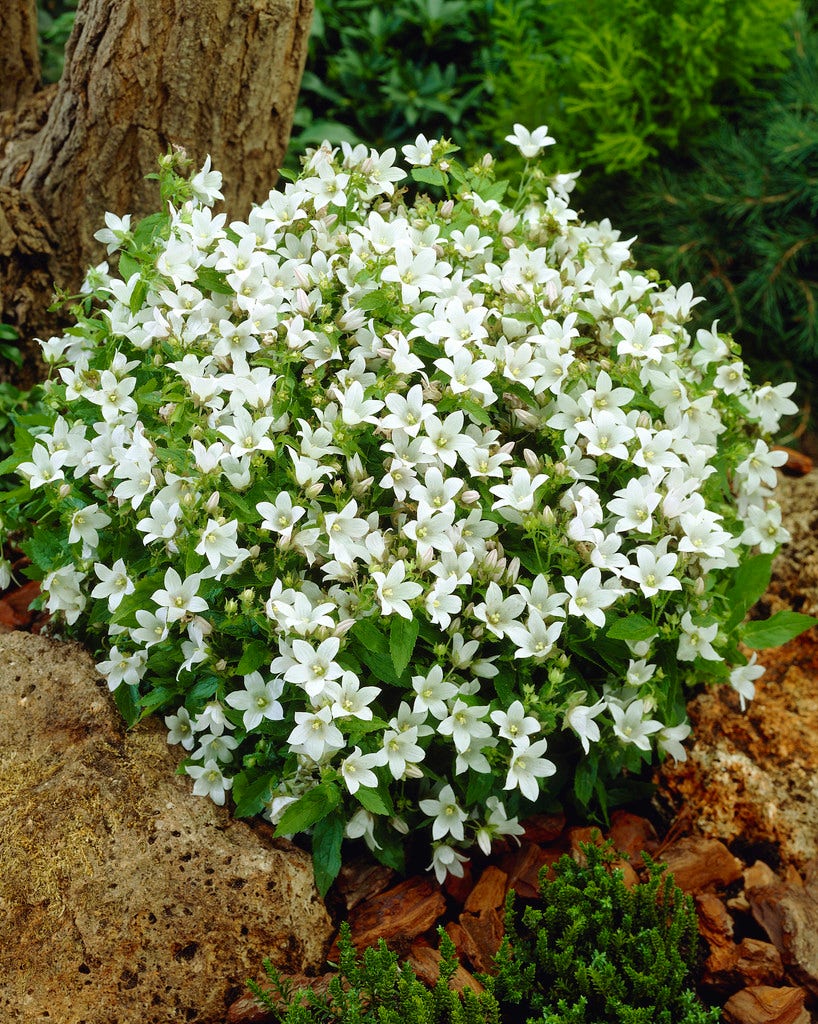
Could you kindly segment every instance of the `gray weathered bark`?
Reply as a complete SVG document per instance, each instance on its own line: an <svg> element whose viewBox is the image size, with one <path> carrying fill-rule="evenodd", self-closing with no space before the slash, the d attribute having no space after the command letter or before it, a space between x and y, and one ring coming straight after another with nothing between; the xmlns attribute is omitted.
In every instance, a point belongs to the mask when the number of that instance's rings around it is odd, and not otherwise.
<svg viewBox="0 0 818 1024"><path fill-rule="evenodd" d="M28 261L44 263L58 286L76 289L87 266L103 258L104 252L92 235L101 225L104 212L144 214L157 208L156 183L144 181L171 145L182 146L197 164L210 153L214 166L224 173L225 206L231 216L241 216L274 185L287 145L304 64L313 0L82 0L67 48L64 75L47 102L41 93L0 117L0 274L0 315L28 337L50 333L49 317L43 313L50 300L37 278L36 296L28 292L12 268ZM32 242L30 229L20 232L21 216L36 223L41 243Z"/></svg>

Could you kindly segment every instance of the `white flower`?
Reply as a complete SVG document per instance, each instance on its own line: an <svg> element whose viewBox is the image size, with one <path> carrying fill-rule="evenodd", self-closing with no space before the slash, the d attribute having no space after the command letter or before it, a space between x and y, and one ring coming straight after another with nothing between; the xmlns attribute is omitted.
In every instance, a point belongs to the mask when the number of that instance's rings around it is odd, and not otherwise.
<svg viewBox="0 0 818 1024"><path fill-rule="evenodd" d="M394 729L386 729L383 734L383 749L386 755L388 767L394 779L401 779L409 766L420 763L426 757L423 749L417 744L418 732L418 726L412 726L401 731Z"/></svg>
<svg viewBox="0 0 818 1024"><path fill-rule="evenodd" d="M524 598L518 595L504 596L502 591L496 583L492 582L487 587L485 602L475 606L474 611L475 618L485 623L487 629L499 638L507 635L510 627L516 624L517 618L527 605Z"/></svg>
<svg viewBox="0 0 818 1024"><path fill-rule="evenodd" d="M418 583L405 580L406 569L404 561L398 560L390 568L387 574L378 571L372 572L372 578L377 585L377 596L383 615L396 614L406 619L412 619L412 610L407 602L417 597L422 593L423 587Z"/></svg>
<svg viewBox="0 0 818 1024"><path fill-rule="evenodd" d="M530 131L521 124L515 122L513 133L505 137L505 141L515 145L526 159L531 159L539 155L542 149L555 143L555 139L549 136L547 126L543 125Z"/></svg>
<svg viewBox="0 0 818 1024"><path fill-rule="evenodd" d="M101 582L97 584L91 592L91 596L97 598L107 598L109 611L113 612L117 609L125 596L134 592L135 586L129 577L124 561L120 558L109 568L101 563L94 563L94 571Z"/></svg>
<svg viewBox="0 0 818 1024"><path fill-rule="evenodd" d="M529 745L518 745L513 748L509 767L504 786L506 790L518 788L524 797L532 801L537 799L540 790L538 779L549 777L555 773L557 769L554 763L540 756L547 750L547 741L543 739Z"/></svg>
<svg viewBox="0 0 818 1024"><path fill-rule="evenodd" d="M60 467L64 461L63 457L58 453L51 454L46 447L40 444L35 444L31 453L32 461L20 463L17 469L18 473L26 477L30 488L34 489L48 483L64 479L64 473Z"/></svg>
<svg viewBox="0 0 818 1024"><path fill-rule="evenodd" d="M452 846L442 843L433 845L433 859L426 870L434 869L437 882L442 885L445 881L447 874L450 874L454 877L463 877L464 873L463 864L468 862L469 858L462 854Z"/></svg>
<svg viewBox="0 0 818 1024"><path fill-rule="evenodd" d="M434 664L426 676L412 676L412 685L416 695L412 711L432 714L436 719L444 719L448 714L448 708L446 702L456 696L458 692L458 688L454 683L444 680L442 667Z"/></svg>
<svg viewBox="0 0 818 1024"><path fill-rule="evenodd" d="M686 722L673 727L665 726L656 734L658 748L663 752L673 757L676 762L687 760L687 754L682 743L691 734L691 726Z"/></svg>
<svg viewBox="0 0 818 1024"><path fill-rule="evenodd" d="M739 694L741 710L745 711L746 703L755 697L755 680L761 677L765 671L765 667L756 665L757 654L754 652L746 665L736 667L731 671L729 679L731 687Z"/></svg>
<svg viewBox="0 0 818 1024"><path fill-rule="evenodd" d="M486 806L490 812L486 821L476 832L476 841L482 851L486 856L490 856L492 843L495 838L507 836L513 837L519 846L519 836L523 835L525 830L521 827L516 817L507 817L505 808L497 796L489 796L486 801Z"/></svg>
<svg viewBox="0 0 818 1024"><path fill-rule="evenodd" d="M485 720L486 714L489 710L489 706L471 706L458 699L453 706L449 715L439 723L438 728L439 733L451 737L456 749L460 752L465 751L473 741L477 741L491 737L491 728Z"/></svg>
<svg viewBox="0 0 818 1024"><path fill-rule="evenodd" d="M296 725L289 735L287 741L292 749L309 757L316 762L320 761L326 752L333 752L341 749L344 745L343 735L332 722L331 710L325 706L314 712L294 712Z"/></svg>
<svg viewBox="0 0 818 1024"><path fill-rule="evenodd" d="M120 651L115 644L110 650L108 659L97 663L96 667L105 678L110 691L116 690L119 685L138 685L146 669L147 663L147 653L143 649L130 653Z"/></svg>
<svg viewBox="0 0 818 1024"><path fill-rule="evenodd" d="M181 744L185 750L191 750L195 742L195 735L188 711L182 705L175 715L165 716L164 721L169 731L167 739L168 744Z"/></svg>
<svg viewBox="0 0 818 1024"><path fill-rule="evenodd" d="M402 151L404 155L409 163L418 166L427 166L431 164L433 153L433 145L424 135L419 134L415 140L414 144L402 146Z"/></svg>
<svg viewBox="0 0 818 1024"><path fill-rule="evenodd" d="M698 656L706 660L720 661L721 657L713 648L712 643L718 632L718 624L716 623L706 626L694 624L690 613L685 611L681 621L682 633L680 637L677 652L677 659L684 661L694 661Z"/></svg>
<svg viewBox="0 0 818 1024"><path fill-rule="evenodd" d="M232 788L233 779L224 776L220 767L214 759L208 759L204 765L186 765L185 770L195 781L193 789L193 794L201 796L208 796L219 806L225 805L226 791Z"/></svg>
<svg viewBox="0 0 818 1024"><path fill-rule="evenodd" d="M613 702L608 702L608 708L613 719L613 729L616 736L625 744L632 744L638 748L646 751L650 749L650 736L663 728L662 722L646 718L646 708L644 700L638 699L633 701L624 708Z"/></svg>
<svg viewBox="0 0 818 1024"><path fill-rule="evenodd" d="M516 699L509 707L507 712L500 710L492 711L490 716L492 721L499 727L498 734L514 744L518 744L540 730L540 723L531 716L526 716L522 703Z"/></svg>
<svg viewBox="0 0 818 1024"><path fill-rule="evenodd" d="M99 544L99 530L110 524L112 520L110 516L100 510L97 504L93 503L75 511L71 518L71 528L69 532L69 543L74 543L80 540L91 549L97 548Z"/></svg>
<svg viewBox="0 0 818 1024"><path fill-rule="evenodd" d="M672 573L678 561L678 556L672 553L666 553L666 543L655 547L641 546L635 551L637 565L629 564L620 570L621 576L637 583L645 597L651 597L661 591L682 590L682 584Z"/></svg>
<svg viewBox="0 0 818 1024"><path fill-rule="evenodd" d="M605 624L604 609L612 605L624 591L611 587L602 588L601 572L596 566L585 571L579 580L569 576L564 578L563 584L569 596L568 607L568 615L583 616L600 628Z"/></svg>
<svg viewBox="0 0 818 1024"><path fill-rule="evenodd" d="M603 699L590 706L582 704L575 705L566 713L563 728L571 728L580 740L585 754L589 753L591 743L598 742L601 736L599 725L593 720L605 709L606 703ZM585 693L580 696L585 700Z"/></svg>
<svg viewBox="0 0 818 1024"><path fill-rule="evenodd" d="M355 746L351 754L342 760L339 769L341 775L350 793L355 794L360 787L371 788L377 787L378 781L377 777L371 769L376 766L383 765L386 760L384 750L373 753L363 754L359 746Z"/></svg>
<svg viewBox="0 0 818 1024"><path fill-rule="evenodd" d="M186 614L204 611L208 609L207 601L197 596L202 577L194 572L183 581L175 569L167 568L164 579L164 589L160 589L153 592L152 599L157 605L168 609L167 616L168 622L173 622L183 618Z"/></svg>
<svg viewBox="0 0 818 1024"><path fill-rule="evenodd" d="M243 712L243 726L248 732L254 729L264 720L276 721L284 718L284 711L278 700L283 690L284 680L277 678L265 682L259 671L244 676L244 689L233 691L225 697L226 704Z"/></svg>
<svg viewBox="0 0 818 1024"><path fill-rule="evenodd" d="M460 841L464 840L464 824L468 816L458 805L450 784L442 787L436 798L421 800L419 804L421 811L434 819L432 826L432 833L433 839L438 840L449 836Z"/></svg>

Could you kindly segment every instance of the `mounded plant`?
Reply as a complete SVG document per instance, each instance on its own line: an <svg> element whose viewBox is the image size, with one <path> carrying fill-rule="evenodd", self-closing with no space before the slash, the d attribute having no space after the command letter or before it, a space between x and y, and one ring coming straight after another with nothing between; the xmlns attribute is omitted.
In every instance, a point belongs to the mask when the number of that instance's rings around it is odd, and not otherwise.
<svg viewBox="0 0 818 1024"><path fill-rule="evenodd" d="M307 154L301 175L236 222L213 210L222 180L209 166L186 178L179 153L165 159L160 177L164 209L138 223L109 214L98 237L118 260L118 274L103 264L89 273L72 329L42 345L54 375L42 388L45 411L19 417L14 452L1 466L23 483L0 496L6 527L29 534L24 546L56 628L84 636L128 724L160 712L198 794L224 804L229 792L240 817L264 812L284 835L310 831L318 886L325 891L339 870L343 837L362 838L384 862L402 867L404 835L422 829L436 874L460 873L469 847L520 834L519 818L557 798L603 809L620 798L618 780L667 755L684 758L686 687L706 680L730 682L745 701L762 670L738 648L777 644L812 624L809 617L783 611L766 622L743 622L765 587L775 549L787 536L771 494L783 455L768 444L781 415L792 411L791 385L752 387L734 342L714 326L691 337L685 327L696 297L633 268L627 243L607 222L584 224L570 206L571 175L546 182L530 168L515 185L495 180L491 156L469 170L457 164L451 144L419 139L404 149L414 182L437 190L406 199L394 150L323 146ZM554 140L518 125L509 138L529 162Z"/></svg>
<svg viewBox="0 0 818 1024"><path fill-rule="evenodd" d="M270 985L248 983L260 1002L284 1024L312 1024L316 1022L405 1024L495 1024L499 1021L536 1021L545 1024L589 1024L598 1020L618 1024L707 1024L721 1019L720 1010L703 1007L692 986L698 942L697 918L692 899L681 891L662 867L646 859L649 879L628 889L610 847L582 846L582 865L566 855L553 868L553 879L540 875L540 899L518 909L512 890L507 901L506 934L489 974L480 978L487 988L478 995L468 987L460 995L449 986L458 964L451 938L440 928L441 977L431 990L382 942L357 954L348 925L341 926L338 967L324 996L310 989L294 991L267 960L264 965Z"/></svg>

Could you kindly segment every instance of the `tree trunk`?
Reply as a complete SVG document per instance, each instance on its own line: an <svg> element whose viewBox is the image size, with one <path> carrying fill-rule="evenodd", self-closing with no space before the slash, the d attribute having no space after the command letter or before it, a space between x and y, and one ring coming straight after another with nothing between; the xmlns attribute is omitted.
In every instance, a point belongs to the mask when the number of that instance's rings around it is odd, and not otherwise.
<svg viewBox="0 0 818 1024"><path fill-rule="evenodd" d="M0 35L0 66L2 73L0 80L0 110L15 109L20 101L31 95L40 87L40 66L38 50L36 0L5 0L6 10L3 31Z"/></svg>
<svg viewBox="0 0 818 1024"><path fill-rule="evenodd" d="M86 267L104 258L104 249L92 238L107 211L142 215L158 208L158 189L144 177L157 169L157 159L173 145L182 146L197 165L210 153L214 167L224 172L225 207L231 216L245 215L253 200L266 199L286 150L305 58L313 0L81 0L67 49L64 76L46 100L41 92L0 119L0 316L19 330L22 340L54 332L46 309L51 297L50 288L43 294L41 275L20 273L21 266L45 266L59 287L77 289Z"/></svg>

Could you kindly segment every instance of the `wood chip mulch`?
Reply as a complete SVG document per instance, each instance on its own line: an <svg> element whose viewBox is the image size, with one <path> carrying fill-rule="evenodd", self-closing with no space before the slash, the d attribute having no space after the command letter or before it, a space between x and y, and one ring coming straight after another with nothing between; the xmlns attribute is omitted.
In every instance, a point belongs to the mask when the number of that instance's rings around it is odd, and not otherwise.
<svg viewBox="0 0 818 1024"><path fill-rule="evenodd" d="M338 921L349 920L355 945L361 949L382 939L402 957L408 959L419 978L430 985L438 978L437 928L443 926L453 941L462 964L453 985L481 990L475 974L488 971L503 934L504 902L510 888L523 900L537 897L539 874L566 853L581 858L580 843L610 839L621 856L618 864L629 886L647 877L642 851L668 866L678 885L694 899L702 942L697 987L702 1000L721 1009L728 1024L809 1024L818 1009L818 865L802 877L791 867L781 876L762 860L742 860L720 841L686 833L684 820L677 821L661 839L649 818L619 809L604 833L585 827L570 827L561 815L538 815L525 822L526 832L519 847L497 844L490 859L476 854L461 880L450 877L441 887L429 873L400 880L394 872L365 857L345 865L327 900ZM275 1019L247 993L230 1007L225 1024L271 1024ZM293 976L295 986L326 988L330 974L317 977ZM337 939L328 953L328 961L336 962Z"/></svg>

